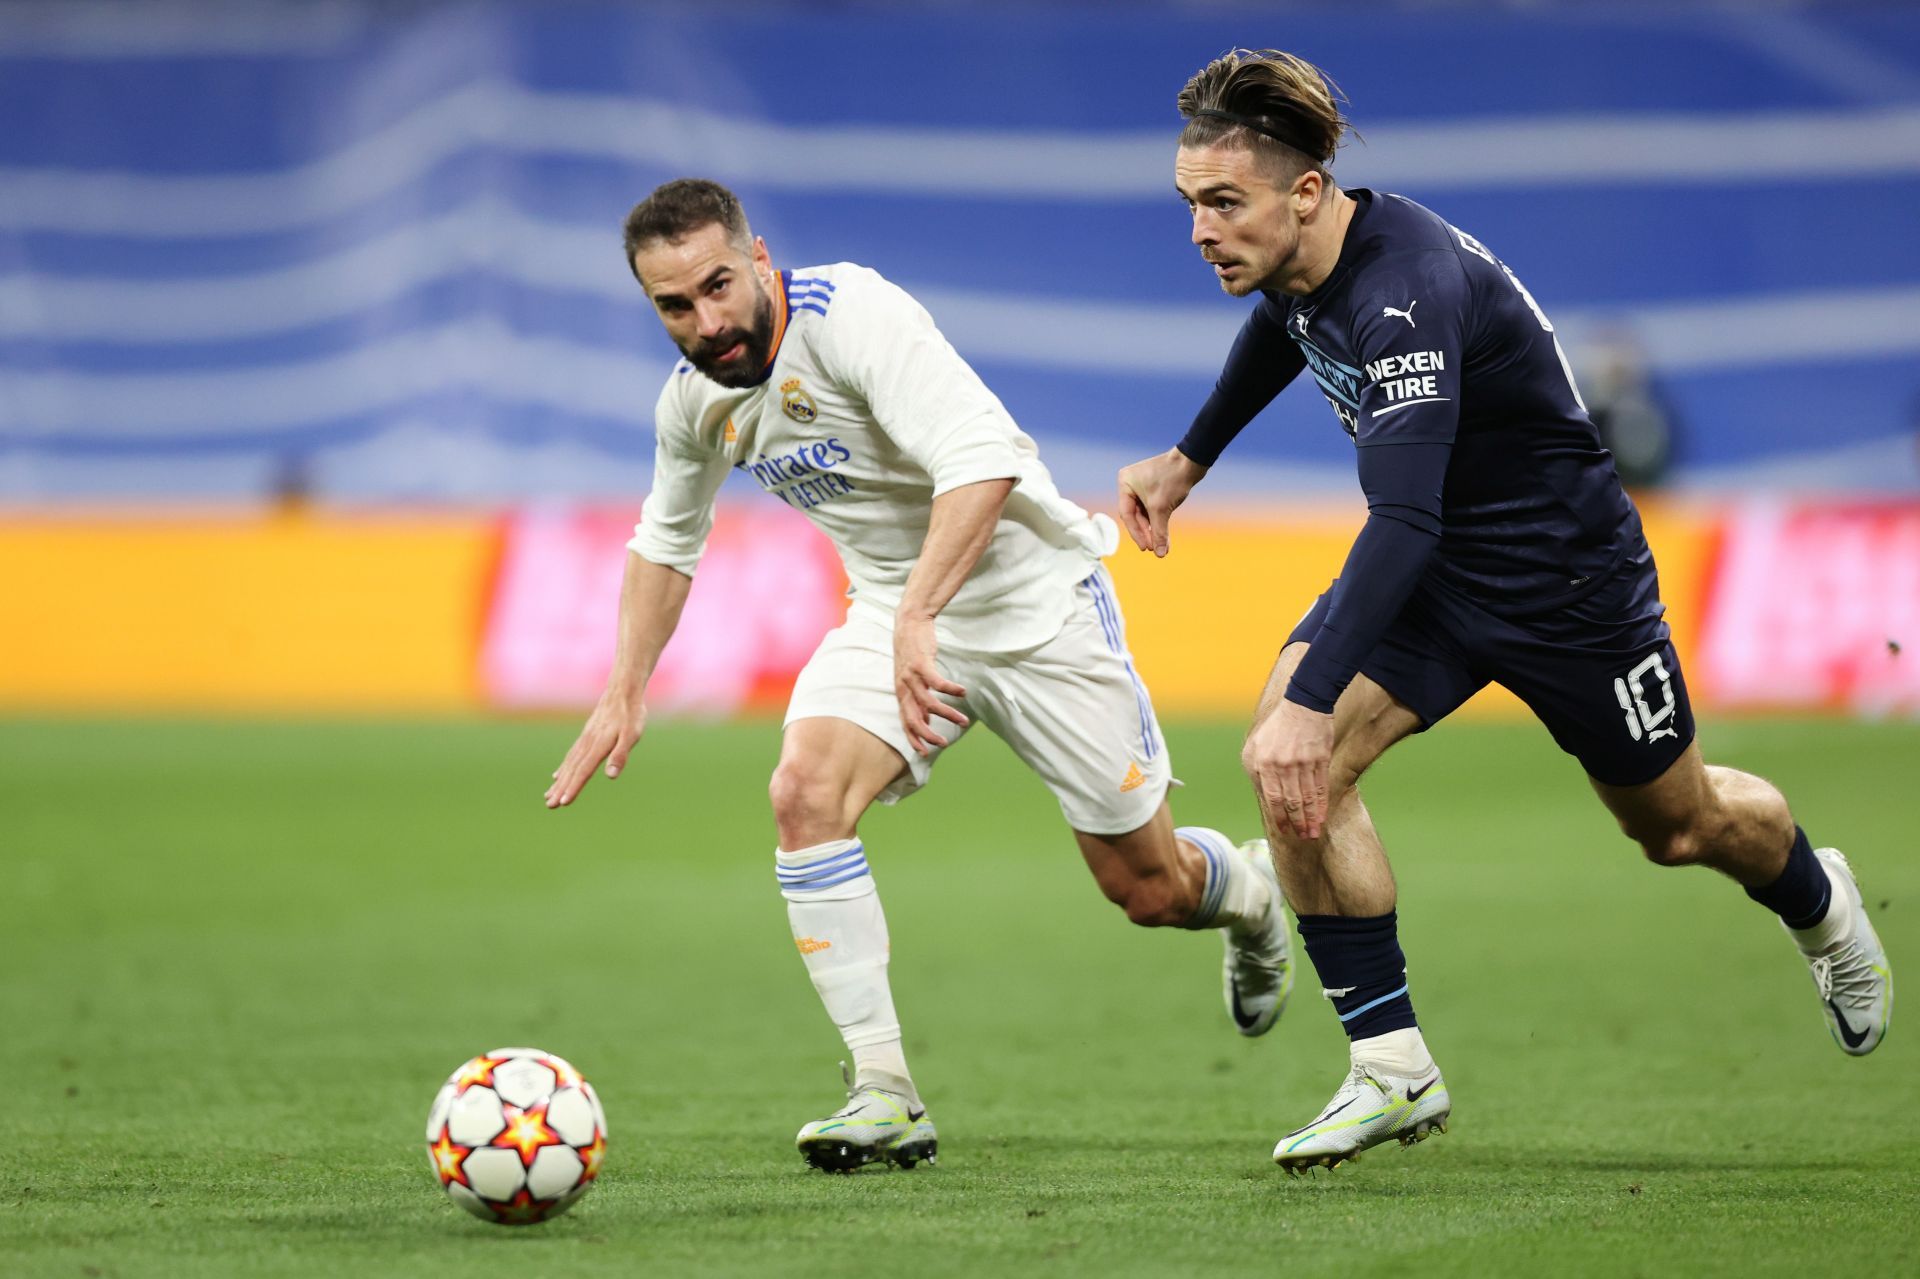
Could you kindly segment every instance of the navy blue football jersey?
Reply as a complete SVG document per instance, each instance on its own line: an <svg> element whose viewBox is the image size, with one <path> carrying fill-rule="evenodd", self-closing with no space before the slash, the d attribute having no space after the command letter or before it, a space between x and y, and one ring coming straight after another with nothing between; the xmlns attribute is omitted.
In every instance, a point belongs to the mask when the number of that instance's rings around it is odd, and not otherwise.
<svg viewBox="0 0 1920 1279"><path fill-rule="evenodd" d="M1179 447L1192 459L1208 466L1245 423L1303 369L1310 372L1359 451L1364 484L1369 450L1404 444L1444 445L1449 451L1409 450L1404 458L1436 457L1438 542L1426 573L1496 612L1518 616L1552 609L1584 593L1630 557L1647 555L1640 523L1582 403L1551 323L1515 275L1478 241L1410 199L1358 189L1348 192L1357 202L1336 267L1319 288L1305 298L1265 292L1244 326L1216 391ZM1395 497L1399 510L1427 502Z"/></svg>

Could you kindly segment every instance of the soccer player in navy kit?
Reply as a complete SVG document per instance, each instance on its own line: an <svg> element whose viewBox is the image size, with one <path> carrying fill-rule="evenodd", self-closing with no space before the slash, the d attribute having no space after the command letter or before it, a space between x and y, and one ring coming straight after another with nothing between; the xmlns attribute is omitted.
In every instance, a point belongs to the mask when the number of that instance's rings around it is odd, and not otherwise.
<svg viewBox="0 0 1920 1279"><path fill-rule="evenodd" d="M1351 1041L1351 1073L1315 1119L1280 1139L1273 1158L1290 1171L1337 1164L1389 1139L1409 1144L1446 1125L1451 1097L1417 1026L1396 927L1395 881L1355 783L1393 743L1433 725L1491 681L1515 692L1584 766L1600 799L1655 864L1713 866L1778 915L1810 965L1832 1035L1848 1054L1869 1053L1886 1033L1892 975L1845 858L1812 846L1775 787L1750 774L1704 764L1641 522L1588 418L1549 319L1511 271L1474 238L1404 197L1336 186L1327 167L1347 126L1319 69L1285 52L1239 50L1209 64L1183 88L1175 184L1192 211L1192 239L1231 296L1259 294L1214 391L1177 447L1119 473L1122 518L1140 548L1167 554L1169 518L1248 421L1304 370L1314 378L1353 443L1369 513L1339 577L1286 638L1241 756L1265 814L1279 875L1311 959Z"/></svg>

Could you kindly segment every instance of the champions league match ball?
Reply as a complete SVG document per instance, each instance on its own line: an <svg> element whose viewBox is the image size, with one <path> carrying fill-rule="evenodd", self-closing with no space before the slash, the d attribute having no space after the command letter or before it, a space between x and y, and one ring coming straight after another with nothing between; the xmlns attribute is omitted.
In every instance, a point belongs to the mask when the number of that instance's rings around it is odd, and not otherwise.
<svg viewBox="0 0 1920 1279"><path fill-rule="evenodd" d="M560 1057L531 1048L500 1048L474 1058L455 1071L441 1088L430 1109L425 1134L431 1167L449 1196L477 1217L497 1224L524 1225L548 1220L563 1213L585 1194L599 1172L606 1147L606 1120L596 1093L573 1066Z"/></svg>

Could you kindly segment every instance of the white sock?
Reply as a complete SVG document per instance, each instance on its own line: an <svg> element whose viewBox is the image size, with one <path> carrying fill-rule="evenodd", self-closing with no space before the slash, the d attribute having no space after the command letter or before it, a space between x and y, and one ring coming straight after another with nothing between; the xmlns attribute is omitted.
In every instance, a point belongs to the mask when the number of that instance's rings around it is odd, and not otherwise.
<svg viewBox="0 0 1920 1279"><path fill-rule="evenodd" d="M1829 907L1821 920L1810 928L1802 930L1788 930L1799 948L1808 955L1819 954L1846 938L1851 932L1852 902L1845 885L1835 873L1823 863L1822 870L1827 874L1830 885Z"/></svg>
<svg viewBox="0 0 1920 1279"><path fill-rule="evenodd" d="M920 1103L905 1062L899 1025L887 978L890 944L885 918L860 840L843 839L793 851L776 850L777 874L788 908L791 930L814 986L854 1059L856 1087L875 1086L904 1095L915 1107Z"/></svg>
<svg viewBox="0 0 1920 1279"><path fill-rule="evenodd" d="M1237 937L1264 929L1270 924L1270 912L1279 906L1270 882L1253 868L1237 847L1222 833L1209 827L1180 827L1174 835L1201 850L1206 867L1200 905L1184 926L1191 929L1227 928Z"/></svg>
<svg viewBox="0 0 1920 1279"><path fill-rule="evenodd" d="M1350 1055L1353 1063L1367 1066L1383 1074L1414 1080L1424 1079L1437 1068L1417 1027L1409 1027L1350 1042Z"/></svg>

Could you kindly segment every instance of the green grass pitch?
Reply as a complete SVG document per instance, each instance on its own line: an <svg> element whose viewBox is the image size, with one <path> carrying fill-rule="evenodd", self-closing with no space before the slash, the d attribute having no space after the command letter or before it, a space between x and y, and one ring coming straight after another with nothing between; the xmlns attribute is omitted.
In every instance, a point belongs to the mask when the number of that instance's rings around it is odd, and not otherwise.
<svg viewBox="0 0 1920 1279"><path fill-rule="evenodd" d="M939 1167L836 1178L805 1170L790 1142L800 1123L838 1105L840 1045L808 987L774 887L764 781L778 750L774 725L656 724L626 778L596 781L572 811L546 813L539 796L575 725L557 720L420 724L0 723L0 1272L8 1276L668 1275L1707 1274L1915 1273L1919 1266L1915 1027L1898 1028L1873 1058L1849 1060L1829 1041L1806 973L1769 916L1712 873L1645 867L1539 727L1454 723L1394 751L1366 787L1398 871L1415 1003L1456 1099L1450 1134L1295 1182L1269 1163L1275 1137L1310 1117L1344 1073L1343 1040L1309 972L1274 1034L1243 1042L1221 1010L1214 937L1133 929L1092 890L1045 790L985 734L953 751L926 792L863 826L892 924L895 986L913 1063L944 1138ZM604 1177L570 1217L520 1231L475 1222L432 1182L421 1141L425 1110L443 1076L475 1051L525 1042L569 1056L602 1092L612 1133ZM1920 964L1920 872L1913 823L1920 726L1740 720L1708 725L1708 756L1776 779L1815 838L1853 854L1895 963ZM1173 724L1177 817L1251 832L1235 726Z"/></svg>

